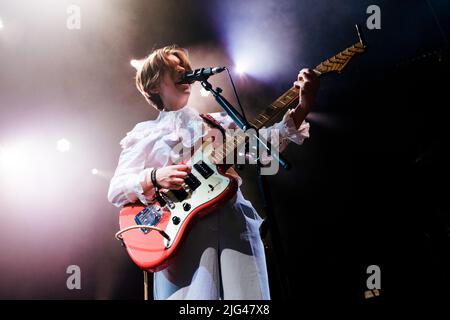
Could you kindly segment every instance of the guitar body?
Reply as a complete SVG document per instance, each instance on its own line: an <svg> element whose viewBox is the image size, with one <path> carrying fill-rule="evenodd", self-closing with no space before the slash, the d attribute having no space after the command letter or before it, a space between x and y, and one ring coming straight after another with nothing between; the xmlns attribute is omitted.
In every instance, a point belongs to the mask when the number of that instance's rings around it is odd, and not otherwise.
<svg viewBox="0 0 450 320"><path fill-rule="evenodd" d="M223 205L235 195L238 187L237 182L233 177L225 173L226 168L211 162L209 156L212 152L213 148L211 143L205 142L187 163L192 166L192 171L185 184L186 188L181 190L171 190L164 195L168 203L163 207L156 205L145 206L141 204L131 204L126 206L121 210L119 219L120 229L124 229L138 224L155 226L165 231L171 240L165 238L156 230L133 229L123 233L122 238L128 253L133 261L142 269L154 272L166 267L180 246L184 237L196 219L214 211Z"/></svg>

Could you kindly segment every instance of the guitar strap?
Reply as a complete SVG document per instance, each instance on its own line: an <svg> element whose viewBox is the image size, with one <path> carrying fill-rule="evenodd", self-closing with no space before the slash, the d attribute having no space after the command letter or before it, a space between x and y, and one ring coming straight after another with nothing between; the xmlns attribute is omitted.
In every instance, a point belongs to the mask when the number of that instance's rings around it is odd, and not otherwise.
<svg viewBox="0 0 450 320"><path fill-rule="evenodd" d="M215 128L221 131L221 132L224 138L225 136L225 130L219 122L210 115L208 114L200 114L200 116L210 127Z"/></svg>

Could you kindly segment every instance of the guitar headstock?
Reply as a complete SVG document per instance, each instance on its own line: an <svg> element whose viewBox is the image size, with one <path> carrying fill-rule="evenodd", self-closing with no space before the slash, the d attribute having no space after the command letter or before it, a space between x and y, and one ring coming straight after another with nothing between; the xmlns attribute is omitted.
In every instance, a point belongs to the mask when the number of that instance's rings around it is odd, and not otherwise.
<svg viewBox="0 0 450 320"><path fill-rule="evenodd" d="M361 54L365 52L366 48L358 25L355 25L359 41L350 47L349 47L332 57L324 61L317 66L314 70L318 75L322 75L328 73L335 72L340 74L353 57L357 54Z"/></svg>
<svg viewBox="0 0 450 320"><path fill-rule="evenodd" d="M317 66L313 69L320 75L328 73L335 72L339 74L356 54L361 54L365 52L366 48L362 42L358 42L330 58L322 62Z"/></svg>
<svg viewBox="0 0 450 320"><path fill-rule="evenodd" d="M346 66L355 55L365 53L366 47L361 36L358 25L356 25L356 29L360 41L342 51L334 56L324 61L314 68L313 71L319 76L332 72L341 73ZM298 100L300 87L293 86L271 104L260 114L252 121L253 126L258 129L262 128L272 121L284 110L292 106Z"/></svg>

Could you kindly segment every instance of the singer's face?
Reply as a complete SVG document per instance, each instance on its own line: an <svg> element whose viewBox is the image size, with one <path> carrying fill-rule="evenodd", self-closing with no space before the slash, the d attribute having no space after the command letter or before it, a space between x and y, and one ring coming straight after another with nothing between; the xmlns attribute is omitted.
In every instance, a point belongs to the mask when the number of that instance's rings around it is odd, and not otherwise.
<svg viewBox="0 0 450 320"><path fill-rule="evenodd" d="M170 71L165 72L161 80L159 90L159 94L163 102L163 104L166 110L173 111L178 110L182 108L187 104L190 94L191 87L190 84L176 84L176 82L180 81L186 70L183 66L179 58L174 55L169 55L168 58L170 60L174 63L174 68Z"/></svg>

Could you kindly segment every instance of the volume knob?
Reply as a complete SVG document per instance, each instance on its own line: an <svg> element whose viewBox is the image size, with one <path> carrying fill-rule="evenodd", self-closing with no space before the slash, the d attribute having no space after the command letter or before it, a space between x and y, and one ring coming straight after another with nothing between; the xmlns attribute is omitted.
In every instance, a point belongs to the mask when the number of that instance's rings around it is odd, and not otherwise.
<svg viewBox="0 0 450 320"><path fill-rule="evenodd" d="M183 208L185 211L189 211L191 209L191 205L189 203L185 202L184 204L183 202Z"/></svg>
<svg viewBox="0 0 450 320"><path fill-rule="evenodd" d="M174 216L172 219L172 222L176 225L178 225L180 222L180 218L178 216Z"/></svg>

